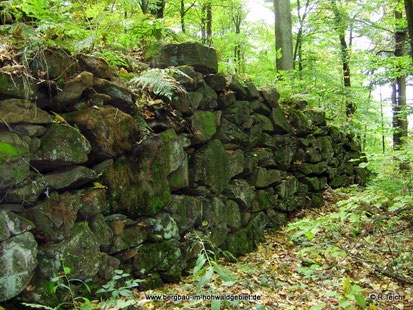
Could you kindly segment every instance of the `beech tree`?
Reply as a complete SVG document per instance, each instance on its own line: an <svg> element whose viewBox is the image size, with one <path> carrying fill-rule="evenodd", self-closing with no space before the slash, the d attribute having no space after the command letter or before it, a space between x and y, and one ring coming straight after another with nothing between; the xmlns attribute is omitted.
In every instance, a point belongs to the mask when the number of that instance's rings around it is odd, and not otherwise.
<svg viewBox="0 0 413 310"><path fill-rule="evenodd" d="M278 71L292 71L294 64L293 58L292 35L292 21L290 4L290 0L274 0L275 24L275 42L276 50L281 52L281 57L277 57L276 63Z"/></svg>

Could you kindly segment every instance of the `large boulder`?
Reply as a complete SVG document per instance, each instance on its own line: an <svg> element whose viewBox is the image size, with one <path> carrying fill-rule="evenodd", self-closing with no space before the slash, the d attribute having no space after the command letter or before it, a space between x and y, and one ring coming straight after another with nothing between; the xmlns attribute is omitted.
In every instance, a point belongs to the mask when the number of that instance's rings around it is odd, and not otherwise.
<svg viewBox="0 0 413 310"><path fill-rule="evenodd" d="M139 137L139 128L137 122L129 115L110 105L107 105L97 109L91 107L83 110L66 114L65 117L71 124L75 124L86 138L90 141L92 148L92 156L99 159L108 158L120 155L125 152L131 151L132 145Z"/></svg>
<svg viewBox="0 0 413 310"><path fill-rule="evenodd" d="M194 67L195 70L205 74L213 73L217 73L218 67L216 52L213 48L206 47L198 43L186 42L188 43L176 44L166 44L157 46L154 50L146 53L146 58L150 60L151 64L156 67L163 68L171 66L177 66L186 65Z"/></svg>

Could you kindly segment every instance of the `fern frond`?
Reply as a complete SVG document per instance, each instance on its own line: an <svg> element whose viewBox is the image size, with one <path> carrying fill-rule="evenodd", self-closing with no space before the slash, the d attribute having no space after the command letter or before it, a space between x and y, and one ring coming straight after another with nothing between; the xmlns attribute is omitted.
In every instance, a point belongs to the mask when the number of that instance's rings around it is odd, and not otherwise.
<svg viewBox="0 0 413 310"><path fill-rule="evenodd" d="M183 94L187 91L174 79L172 75L174 72L183 75L187 75L181 71L177 69L152 69L143 73L141 76L135 77L130 80L130 84L141 87L142 90L151 92L156 95L165 97L172 101L173 94Z"/></svg>

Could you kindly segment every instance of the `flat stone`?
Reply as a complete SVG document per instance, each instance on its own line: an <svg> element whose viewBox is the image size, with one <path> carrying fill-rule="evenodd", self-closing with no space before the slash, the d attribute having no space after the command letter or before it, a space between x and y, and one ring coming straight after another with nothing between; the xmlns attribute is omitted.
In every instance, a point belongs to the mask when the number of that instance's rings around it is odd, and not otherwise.
<svg viewBox="0 0 413 310"><path fill-rule="evenodd" d="M174 44L169 44L159 45L156 51L150 56L148 52L145 58L150 59L153 66L161 68L167 68L165 67L186 65L194 67L195 70L205 74L213 73L217 73L218 67L217 58L215 49L204 46L198 43L186 42L188 43Z"/></svg>
<svg viewBox="0 0 413 310"><path fill-rule="evenodd" d="M28 100L20 99L8 99L0 102L0 125L5 123L11 125L11 124L20 123L44 124L48 124L52 122L52 118L47 112L37 108L36 104Z"/></svg>
<svg viewBox="0 0 413 310"><path fill-rule="evenodd" d="M70 167L67 167L56 170L51 173L44 175L44 178L48 185L51 189L60 190L64 190L73 189L77 188L94 180L97 179L97 175L94 170L87 168L83 166L74 166Z"/></svg>

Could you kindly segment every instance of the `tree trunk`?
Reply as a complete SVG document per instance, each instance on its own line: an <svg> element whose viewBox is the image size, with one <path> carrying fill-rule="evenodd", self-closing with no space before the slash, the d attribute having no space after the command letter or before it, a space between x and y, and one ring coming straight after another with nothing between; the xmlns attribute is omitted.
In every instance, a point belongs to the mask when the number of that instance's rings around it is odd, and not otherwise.
<svg viewBox="0 0 413 310"><path fill-rule="evenodd" d="M212 45L212 11L211 2L208 2L206 5L207 20L206 21L206 42L208 45Z"/></svg>
<svg viewBox="0 0 413 310"><path fill-rule="evenodd" d="M401 75L395 79L395 82L393 88L393 149L399 149L403 145L407 136L408 128L408 124L406 110L406 75ZM405 30L398 28L395 33L395 56L400 57L404 55L404 50L403 46L405 42L407 35ZM395 19L402 19L402 13L395 10Z"/></svg>
<svg viewBox="0 0 413 310"><path fill-rule="evenodd" d="M413 0L404 0L405 9L406 17L408 24L408 29L410 46L411 50L410 51L411 57L413 60Z"/></svg>
<svg viewBox="0 0 413 310"><path fill-rule="evenodd" d="M276 63L278 71L289 71L293 70L294 60L293 62L292 31L292 22L291 15L290 0L274 0L275 22L275 41L276 51L281 50L282 58L277 58Z"/></svg>
<svg viewBox="0 0 413 310"><path fill-rule="evenodd" d="M157 18L163 18L164 16L165 0L154 0L153 6L150 10L151 15L152 15Z"/></svg>
<svg viewBox="0 0 413 310"><path fill-rule="evenodd" d="M331 0L332 8L334 14L336 27L339 37L340 44L341 50L341 56L343 76L343 81L345 93L346 116L350 121L355 111L355 107L351 100L348 100L348 90L351 86L350 58L348 47L345 35L346 31L346 28L344 24L335 0Z"/></svg>
<svg viewBox="0 0 413 310"><path fill-rule="evenodd" d="M180 15L181 29L183 33L186 33L185 22L185 15L186 13L185 8L185 4L184 0L181 0L180 5Z"/></svg>
<svg viewBox="0 0 413 310"><path fill-rule="evenodd" d="M143 14L148 14L149 10L148 9L149 0L141 0L139 3L139 5L141 9Z"/></svg>

